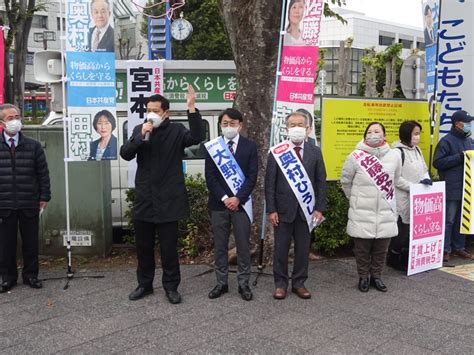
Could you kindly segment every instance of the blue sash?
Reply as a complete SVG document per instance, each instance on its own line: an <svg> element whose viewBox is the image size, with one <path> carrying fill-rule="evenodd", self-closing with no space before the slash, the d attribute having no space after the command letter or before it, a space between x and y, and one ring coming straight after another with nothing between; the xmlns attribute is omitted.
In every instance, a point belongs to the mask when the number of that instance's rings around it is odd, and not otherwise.
<svg viewBox="0 0 474 355"><path fill-rule="evenodd" d="M235 196L245 181L245 176L243 172L235 159L234 155L230 151L222 136L205 143L205 146L216 166L234 195ZM251 196L250 195L248 201L242 206L248 216L251 223L253 222L253 213Z"/></svg>

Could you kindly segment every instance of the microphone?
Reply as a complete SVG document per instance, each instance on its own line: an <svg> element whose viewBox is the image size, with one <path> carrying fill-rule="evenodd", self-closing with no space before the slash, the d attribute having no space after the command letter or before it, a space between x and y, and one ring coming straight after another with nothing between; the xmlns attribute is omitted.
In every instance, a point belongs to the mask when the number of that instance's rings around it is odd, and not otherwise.
<svg viewBox="0 0 474 355"><path fill-rule="evenodd" d="M151 113L148 113L145 122L149 122L152 123L153 127L156 128L161 124L162 120L160 116L153 112L149 112ZM150 133L148 130L145 134L143 141L145 142L149 142L150 138Z"/></svg>
<svg viewBox="0 0 474 355"><path fill-rule="evenodd" d="M149 142L150 138L150 132L148 132L150 131L146 132L143 140L145 142Z"/></svg>

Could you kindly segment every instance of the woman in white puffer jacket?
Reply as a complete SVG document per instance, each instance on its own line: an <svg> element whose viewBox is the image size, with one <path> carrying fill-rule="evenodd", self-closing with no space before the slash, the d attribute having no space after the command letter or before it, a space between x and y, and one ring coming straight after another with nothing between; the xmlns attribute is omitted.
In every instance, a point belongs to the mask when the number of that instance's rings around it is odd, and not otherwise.
<svg viewBox="0 0 474 355"><path fill-rule="evenodd" d="M396 186L396 194L397 210L399 215L398 222L399 233L397 237L392 239L389 249L387 261L388 265L394 268L405 271L408 265L409 232L410 218L410 185L414 183L432 184L422 152L418 147L421 131L421 125L415 121L405 121L400 125L399 132L400 141L393 144L394 150L400 155L402 163L401 175Z"/></svg>
<svg viewBox="0 0 474 355"><path fill-rule="evenodd" d="M392 207L374 182L358 163L351 153L346 160L342 169L341 182L344 192L350 203L348 216L347 233L354 239L354 250L359 278L359 291L364 292L369 291L369 284L374 285L378 291L386 292L387 288L381 278L389 245L390 239L398 234L396 206ZM363 140L357 144L356 149L377 157L384 169L388 174L393 186L397 184L401 169L401 162L400 155L393 151L385 140L385 128L381 123L375 122L368 125L365 131Z"/></svg>

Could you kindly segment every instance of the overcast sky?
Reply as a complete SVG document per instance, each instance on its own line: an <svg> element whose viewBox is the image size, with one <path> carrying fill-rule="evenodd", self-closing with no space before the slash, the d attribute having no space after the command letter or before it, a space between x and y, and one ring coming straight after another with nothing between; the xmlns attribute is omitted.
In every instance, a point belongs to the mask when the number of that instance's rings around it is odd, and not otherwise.
<svg viewBox="0 0 474 355"><path fill-rule="evenodd" d="M349 9L365 13L369 17L377 18L392 22L414 26L422 28L423 22L421 6L421 0L346 0L346 8Z"/></svg>

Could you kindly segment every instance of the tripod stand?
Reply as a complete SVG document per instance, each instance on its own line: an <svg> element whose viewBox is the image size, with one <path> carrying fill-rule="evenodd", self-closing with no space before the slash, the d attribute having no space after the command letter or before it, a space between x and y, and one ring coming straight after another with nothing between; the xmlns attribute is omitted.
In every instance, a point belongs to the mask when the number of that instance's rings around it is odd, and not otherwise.
<svg viewBox="0 0 474 355"><path fill-rule="evenodd" d="M74 278L74 273L72 267L72 254L71 241L71 237L68 233L67 238L66 252L67 254L67 272L65 277L56 277L41 279L41 281L54 280L59 280L66 279L66 283L63 288L63 290L68 290L70 281ZM81 278L86 278L97 279L104 278L104 275L82 275ZM41 226L43 234L44 236L44 225L42 216L40 216Z"/></svg>

